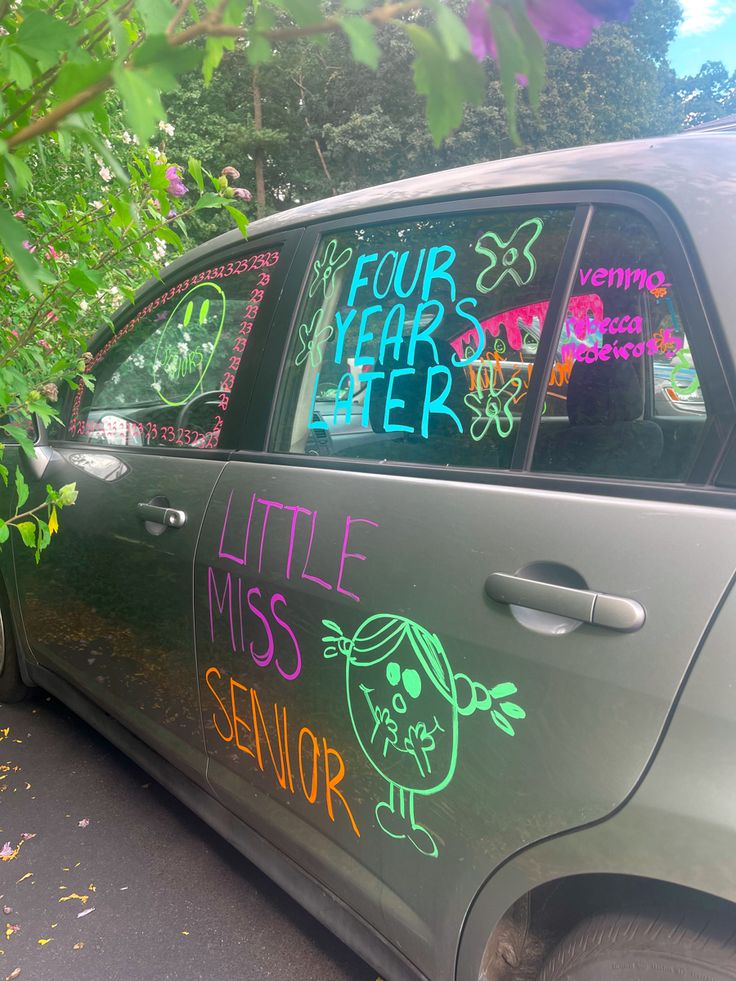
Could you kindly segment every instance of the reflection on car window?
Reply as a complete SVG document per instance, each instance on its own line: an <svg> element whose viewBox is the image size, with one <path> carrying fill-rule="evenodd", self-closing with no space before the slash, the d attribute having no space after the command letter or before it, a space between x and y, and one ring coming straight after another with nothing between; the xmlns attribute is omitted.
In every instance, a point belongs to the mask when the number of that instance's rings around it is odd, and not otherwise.
<svg viewBox="0 0 736 981"><path fill-rule="evenodd" d="M547 413L542 417L534 457L534 470L601 476L658 480L679 480L685 478L701 440L706 418L706 406L678 302L680 286L670 274L653 228L639 215L624 208L597 207L576 276L575 287L561 335L547 399Z"/></svg>
<svg viewBox="0 0 736 981"><path fill-rule="evenodd" d="M76 440L116 445L217 447L236 376L248 346L248 339L279 259L279 251L270 250L236 259L211 268L181 282L143 308L98 351L87 370L96 379L93 390L81 383L77 392L68 429L69 435Z"/></svg>
<svg viewBox="0 0 736 981"><path fill-rule="evenodd" d="M278 407L273 448L285 452L464 466L503 467L509 464L552 289L572 217L572 208L485 212L358 227L323 237L309 273L289 350Z"/></svg>

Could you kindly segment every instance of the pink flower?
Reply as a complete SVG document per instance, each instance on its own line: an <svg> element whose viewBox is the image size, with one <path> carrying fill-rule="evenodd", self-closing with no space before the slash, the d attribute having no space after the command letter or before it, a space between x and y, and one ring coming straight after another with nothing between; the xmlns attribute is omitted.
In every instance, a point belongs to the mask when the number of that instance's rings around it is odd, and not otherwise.
<svg viewBox="0 0 736 981"><path fill-rule="evenodd" d="M36 246L32 245L29 240L23 240L22 243L23 248L24 248L33 254L36 250Z"/></svg>
<svg viewBox="0 0 736 981"><path fill-rule="evenodd" d="M14 217L20 219L25 219L25 214L23 210L21 209L14 213Z"/></svg>
<svg viewBox="0 0 736 981"><path fill-rule="evenodd" d="M244 200L248 201L252 200L252 195L250 191L244 188L238 187L233 187L234 197Z"/></svg>
<svg viewBox="0 0 736 981"><path fill-rule="evenodd" d="M189 192L181 177L180 167L171 164L166 170L165 175L168 181L167 192L170 196L181 197Z"/></svg>
<svg viewBox="0 0 736 981"><path fill-rule="evenodd" d="M531 22L543 39L572 48L582 47L590 41L593 30L605 21L627 19L636 0L525 0L526 12ZM488 9L494 0L471 0L466 16L466 26L470 35L472 52L479 61L488 56L496 58L496 47L488 17Z"/></svg>
<svg viewBox="0 0 736 981"><path fill-rule="evenodd" d="M237 179L240 177L240 173L235 167L228 165L221 170L221 175L233 179Z"/></svg>
<svg viewBox="0 0 736 981"><path fill-rule="evenodd" d="M54 322L58 321L59 317L52 311L48 311L46 315L46 320L51 320L49 321Z"/></svg>
<svg viewBox="0 0 736 981"><path fill-rule="evenodd" d="M46 254L46 258L53 259L57 260L62 258L62 256L51 244L47 250Z"/></svg>

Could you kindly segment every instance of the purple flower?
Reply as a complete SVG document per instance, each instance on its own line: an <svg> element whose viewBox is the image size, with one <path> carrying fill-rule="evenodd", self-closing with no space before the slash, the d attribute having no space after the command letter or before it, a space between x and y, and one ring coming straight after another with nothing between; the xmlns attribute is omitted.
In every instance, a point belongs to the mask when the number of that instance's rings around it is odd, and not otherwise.
<svg viewBox="0 0 736 981"><path fill-rule="evenodd" d="M240 173L234 166L228 165L221 170L221 175L226 177L230 179L237 179L240 177Z"/></svg>
<svg viewBox="0 0 736 981"><path fill-rule="evenodd" d="M244 200L249 201L252 199L252 195L250 191L244 188L238 187L231 188L234 193L234 197Z"/></svg>
<svg viewBox="0 0 736 981"><path fill-rule="evenodd" d="M181 177L180 168L175 165L171 165L166 170L165 175L168 181L167 192L170 196L181 197L189 192Z"/></svg>
<svg viewBox="0 0 736 981"><path fill-rule="evenodd" d="M626 20L630 14L635 0L525 0L526 11L530 21L543 39L572 48L582 47L589 42L594 29L606 20ZM472 52L479 61L488 56L495 58L497 53L488 17L488 9L493 0L471 0L466 16L466 26L470 35Z"/></svg>

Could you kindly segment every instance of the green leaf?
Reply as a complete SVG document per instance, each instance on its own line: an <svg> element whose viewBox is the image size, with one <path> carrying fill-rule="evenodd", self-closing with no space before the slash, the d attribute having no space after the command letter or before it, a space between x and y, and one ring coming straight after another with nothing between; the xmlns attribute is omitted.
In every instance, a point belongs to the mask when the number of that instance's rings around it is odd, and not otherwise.
<svg viewBox="0 0 736 981"><path fill-rule="evenodd" d="M313 1L315 0L277 0L277 4L288 12L299 26L309 26L318 24L324 19L322 13L320 4Z"/></svg>
<svg viewBox="0 0 736 981"><path fill-rule="evenodd" d="M9 533L9 528L6 522L0 519L0 545L8 540L10 532Z"/></svg>
<svg viewBox="0 0 736 981"><path fill-rule="evenodd" d="M205 44L205 56L203 62L203 78L206 86L210 85L215 70L219 65L226 50L234 50L235 46L235 38L207 37Z"/></svg>
<svg viewBox="0 0 736 981"><path fill-rule="evenodd" d="M443 139L462 122L465 103L481 104L485 91L485 77L482 68L472 56L467 54L455 61L450 60L445 50L437 39L426 29L410 24L404 26L414 45L416 55L414 63L414 79L417 92L426 96L426 111L428 123L436 145L440 145Z"/></svg>
<svg viewBox="0 0 736 981"><path fill-rule="evenodd" d="M16 466L15 473L15 483L17 498L16 513L21 509L28 499L29 495L29 488L27 483L24 478L20 468Z"/></svg>
<svg viewBox="0 0 736 981"><path fill-rule="evenodd" d="M500 713L492 709L491 714L492 719L496 726L506 733L507 735L514 736L515 734L515 730L509 721Z"/></svg>
<svg viewBox="0 0 736 981"><path fill-rule="evenodd" d="M88 295L95 295L99 289L103 287L105 282L103 275L96 271L91 269L84 263L80 262L68 271L67 276L70 282Z"/></svg>
<svg viewBox="0 0 736 981"><path fill-rule="evenodd" d="M516 685L507 681L506 683L500 683L490 690L490 694L493 699L499 700L515 694L518 690Z"/></svg>
<svg viewBox="0 0 736 981"><path fill-rule="evenodd" d="M31 521L25 521L14 525L20 534L24 544L30 548L34 548L36 543L36 524Z"/></svg>
<svg viewBox="0 0 736 981"><path fill-rule="evenodd" d="M76 483L70 483L61 487L57 493L57 497L56 502L59 507L70 506L76 502L78 496L78 492L76 488Z"/></svg>
<svg viewBox="0 0 736 981"><path fill-rule="evenodd" d="M164 67L171 76L168 83L169 88L176 85L175 76L198 67L202 60L203 54L201 48L188 45L172 46L164 34L157 34L147 38L134 53L132 61L134 67L138 68L147 67Z"/></svg>
<svg viewBox="0 0 736 981"><path fill-rule="evenodd" d="M64 65L61 69L53 87L54 95L59 102L63 102L79 92L95 84L107 75L112 69L115 62L111 59L104 58L97 60L91 60L85 63L71 62Z"/></svg>
<svg viewBox="0 0 736 981"><path fill-rule="evenodd" d="M3 482L6 487L8 486L8 469L5 465L0 465L0 478Z"/></svg>
<svg viewBox="0 0 736 981"><path fill-rule="evenodd" d="M202 194L194 208L195 211L207 208L219 208L224 206L224 199L219 195L212 192L208 192L203 194Z"/></svg>
<svg viewBox="0 0 736 981"><path fill-rule="evenodd" d="M19 49L37 61L42 72L56 64L59 55L72 49L77 37L77 32L64 21L39 10L32 10L24 19L15 35L14 39Z"/></svg>
<svg viewBox="0 0 736 981"><path fill-rule="evenodd" d="M517 704L512 702L502 702L500 705L500 709L509 717L517 719L522 719L526 718L526 713L524 709Z"/></svg>
<svg viewBox="0 0 736 981"><path fill-rule="evenodd" d="M375 38L376 29L372 24L360 17L346 17L341 22L341 26L348 38L353 58L358 62L366 65L375 70L379 64L381 52Z"/></svg>
<svg viewBox="0 0 736 981"><path fill-rule="evenodd" d="M247 238L247 229L249 222L248 218L236 207L230 204L224 204L225 208L235 221L244 238Z"/></svg>
<svg viewBox="0 0 736 981"><path fill-rule="evenodd" d="M9 78L12 78L18 88L24 90L30 88L33 82L33 72L26 59L21 53L11 47L7 49Z"/></svg>
<svg viewBox="0 0 736 981"><path fill-rule="evenodd" d="M5 159L14 172L15 178L11 179L10 173L5 172L9 182L16 194L22 194L33 183L33 178L31 170L22 158L15 153L6 155Z"/></svg>
<svg viewBox="0 0 736 981"><path fill-rule="evenodd" d="M508 126L512 140L518 146L521 142L516 125L517 84L516 75L528 76L530 69L522 43L511 15L507 9L493 5L488 8L488 14L498 53L497 59L500 79L506 105Z"/></svg>
<svg viewBox="0 0 736 981"><path fill-rule="evenodd" d="M462 20L447 6L440 4L437 10L436 20L438 32L450 60L458 60L462 55L471 51L469 34Z"/></svg>
<svg viewBox="0 0 736 981"><path fill-rule="evenodd" d="M163 34L176 12L174 5L168 0L147 0L138 7L148 35Z"/></svg>
<svg viewBox="0 0 736 981"><path fill-rule="evenodd" d="M529 20L523 9L515 15L515 24L526 54L527 68L528 90L530 103L534 111L538 110L546 76L546 63L545 44L533 25Z"/></svg>
<svg viewBox="0 0 736 981"><path fill-rule="evenodd" d="M12 440L19 444L28 457L33 457L35 454L35 449L33 444L26 431L21 427L13 424L9 424L0 428L10 436Z"/></svg>
<svg viewBox="0 0 736 981"><path fill-rule="evenodd" d="M55 278L52 273L41 265L32 253L23 247L23 241L29 240L30 234L23 224L18 220L4 207L0 204L0 243L15 263L18 275L25 286L36 295L40 295L42 283L55 283Z"/></svg>
<svg viewBox="0 0 736 981"><path fill-rule="evenodd" d="M156 131L158 121L165 117L159 91L139 72L117 67L113 72L116 85L125 105L128 122L131 129L138 137L144 144Z"/></svg>
<svg viewBox="0 0 736 981"><path fill-rule="evenodd" d="M188 171L194 180L201 194L204 189L204 185L202 173L202 166L200 161L194 157L190 157L188 161Z"/></svg>

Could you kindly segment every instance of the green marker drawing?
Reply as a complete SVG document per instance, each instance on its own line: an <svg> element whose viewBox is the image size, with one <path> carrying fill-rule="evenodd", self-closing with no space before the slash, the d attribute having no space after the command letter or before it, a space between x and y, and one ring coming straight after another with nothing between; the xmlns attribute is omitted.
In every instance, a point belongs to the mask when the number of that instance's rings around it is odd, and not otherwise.
<svg viewBox="0 0 736 981"><path fill-rule="evenodd" d="M507 240L503 240L495 232L489 231L483 234L475 245L475 252L488 258L490 263L479 275L476 282L476 289L483 294L491 293L503 280L507 275L511 276L517 286L528 285L536 274L537 264L531 248L542 232L544 223L540 218L532 218L520 224ZM499 264L499 254L501 269L494 277L490 276ZM522 266L521 272L517 270L517 264ZM519 241L513 245L518 236Z"/></svg>
<svg viewBox="0 0 736 981"><path fill-rule="evenodd" d="M453 673L439 638L415 622L399 615L377 614L365 620L349 639L337 624L329 620L321 621L328 632L323 638L325 658L345 657L348 712L359 744L369 762L388 784L386 799L376 804L375 815L382 832L397 840L406 840L425 856L436 858L439 850L432 833L415 818L415 798L430 796L442 791L452 780L458 762L458 718L487 710L494 725L510 736L516 735L512 721L526 718L524 709L507 699L518 691L514 683L504 682L489 688L461 673Z"/></svg>
<svg viewBox="0 0 736 981"><path fill-rule="evenodd" d="M475 391L465 396L464 403L474 416L470 426L471 439L476 442L483 440L494 422L499 436L504 439L511 434L514 422L511 407L522 387L522 380L515 376L511 378L500 388L494 388L492 374L487 393L481 390L478 384ZM490 373L492 362L482 362L483 367L487 367ZM479 371L477 380L481 380Z"/></svg>
<svg viewBox="0 0 736 981"><path fill-rule="evenodd" d="M206 282L193 287L184 294L170 315L160 336L153 362L153 388L164 403L171 406L180 406L188 402L195 394L198 388L204 392L203 380L210 366L221 336L226 314L226 297L224 292L217 284ZM165 387L193 375L196 379L190 391L182 398L168 397L164 391ZM193 319L198 331L207 330L206 343L212 347L208 355L199 341L199 347L184 336L188 328L192 326ZM210 310L214 300L221 304L219 319L210 317ZM183 305L184 309L183 316L179 312Z"/></svg>
<svg viewBox="0 0 736 981"><path fill-rule="evenodd" d="M671 363L673 365L670 378L670 386L678 397L684 399L698 391L700 387L699 379L687 357L690 353L688 349L683 348L677 351ZM677 382L678 375L683 371L687 372L684 385Z"/></svg>
<svg viewBox="0 0 736 981"><path fill-rule="evenodd" d="M327 245L321 259L315 260L313 267L314 278L310 284L308 292L309 298L315 295L321 283L325 300L335 294L335 274L350 261L353 251L350 247L345 248L339 255L335 256L337 248L337 240L333 239Z"/></svg>
<svg viewBox="0 0 736 981"><path fill-rule="evenodd" d="M309 357L312 367L319 368L324 357L324 346L332 337L334 330L333 325L326 325L322 326L321 322L324 310L321 308L314 313L311 324L302 323L299 327L298 334L301 346L295 360L295 366L300 366Z"/></svg>

